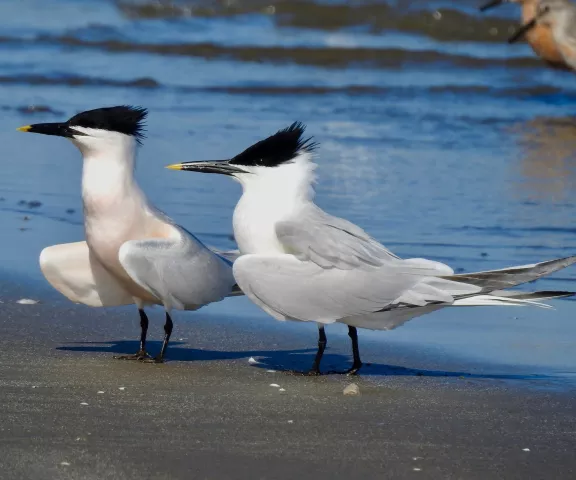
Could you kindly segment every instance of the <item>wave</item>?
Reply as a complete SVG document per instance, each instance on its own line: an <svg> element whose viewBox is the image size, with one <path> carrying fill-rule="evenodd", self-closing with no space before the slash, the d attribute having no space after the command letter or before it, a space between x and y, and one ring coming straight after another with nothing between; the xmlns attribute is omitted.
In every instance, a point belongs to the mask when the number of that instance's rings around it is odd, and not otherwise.
<svg viewBox="0 0 576 480"><path fill-rule="evenodd" d="M57 36L47 35L40 35L33 40L27 39L0 37L0 43L34 44L92 49L97 49L112 53L143 53L161 55L195 57L212 60L216 59L258 63L294 64L327 68L373 68L400 69L414 64L427 65L440 64L469 69L484 69L493 67L520 68L537 68L542 66L542 62L535 57L493 58L483 58L445 53L432 50L406 50L398 48L331 47L269 46L234 46L211 43L169 43L165 44L132 42L125 40L89 40L70 35Z"/></svg>
<svg viewBox="0 0 576 480"><path fill-rule="evenodd" d="M225 86L203 87L199 90L235 94L287 95L329 95L338 94L354 96L381 94L380 95L405 93L413 95L418 93L427 94L486 95L496 97L534 98L540 96L567 95L564 89L551 86L536 86L512 88L496 88L491 86L477 85L447 85L427 87L382 87L366 85L348 85L337 87L313 86L274 86L260 85L254 86L248 85L246 86ZM576 101L576 94L569 96Z"/></svg>
<svg viewBox="0 0 576 480"><path fill-rule="evenodd" d="M6 84L42 86L91 87L110 87L144 89L168 89L184 93L220 93L233 95L294 96L313 96L336 95L358 96L369 95L426 95L430 94L445 95L485 96L507 98L532 98L556 96L568 97L576 102L576 94L568 95L564 89L551 86L497 87L482 85L445 85L437 86L383 87L371 85L351 85L333 86L311 85L281 85L273 84L243 85L201 86L195 87L164 84L151 77L145 77L123 80L101 77L84 76L73 74L44 75L38 74L17 74L15 75L0 75L0 84ZM552 119L549 121L558 123L563 122L573 127L573 119ZM28 106L25 113L39 113L44 111L36 105L32 111Z"/></svg>
<svg viewBox="0 0 576 480"><path fill-rule="evenodd" d="M341 3L304 0L281 1L259 0L234 1L230 0L190 1L149 1L119 0L117 6L124 15L132 19L156 19L228 17L244 15L265 15L280 27L302 28L324 30L334 30L361 27L372 33L380 33L391 30L413 34L421 34L440 41L465 41L504 42L517 27L518 20L497 18L479 13L476 2L462 2L464 8L434 8L434 5L426 4L423 9L414 9L413 1L398 1L393 7L384 2Z"/></svg>
<svg viewBox="0 0 576 480"><path fill-rule="evenodd" d="M0 75L0 84L25 84L38 86L41 85L59 85L72 87L91 86L126 87L145 88L156 88L161 85L154 79L148 77L138 78L131 80L118 80L106 78L99 78L75 75L54 76L44 75L26 75L14 75L12 76Z"/></svg>

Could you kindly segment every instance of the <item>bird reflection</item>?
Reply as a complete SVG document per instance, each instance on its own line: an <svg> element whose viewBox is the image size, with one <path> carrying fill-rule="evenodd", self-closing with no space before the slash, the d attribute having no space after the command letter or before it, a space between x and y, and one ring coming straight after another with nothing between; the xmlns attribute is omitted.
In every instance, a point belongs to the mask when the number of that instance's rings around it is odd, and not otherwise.
<svg viewBox="0 0 576 480"><path fill-rule="evenodd" d="M530 191L530 197L537 199L550 199L551 195L556 200L567 198L572 198L576 184L576 119L570 118L559 118L537 117L529 121L518 124L512 130L518 135L518 141L521 152L521 158L518 166L522 180L517 186L522 190Z"/></svg>

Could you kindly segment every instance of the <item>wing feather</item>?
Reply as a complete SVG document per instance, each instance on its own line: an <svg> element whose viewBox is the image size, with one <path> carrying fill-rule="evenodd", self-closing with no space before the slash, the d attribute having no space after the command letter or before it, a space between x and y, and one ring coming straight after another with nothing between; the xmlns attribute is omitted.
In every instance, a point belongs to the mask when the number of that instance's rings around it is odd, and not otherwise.
<svg viewBox="0 0 576 480"><path fill-rule="evenodd" d="M40 254L40 267L45 277L52 286L71 301L97 307L126 305L134 303L134 299L114 277L106 271L95 257L91 253L85 241L58 245L45 248Z"/></svg>
<svg viewBox="0 0 576 480"><path fill-rule="evenodd" d="M360 268L380 267L386 263L399 258L357 226L343 219L332 216L312 205L303 210L292 220L283 221L276 224L276 235L287 251L293 254L299 259L304 261L309 260L324 268L333 268L345 270Z"/></svg>
<svg viewBox="0 0 576 480"><path fill-rule="evenodd" d="M391 305L400 303L418 306L441 303L450 304L453 300L450 288L454 288L458 291L465 288L463 284L432 277L414 274L413 265L407 266L404 261L369 270L363 269L344 270L335 268L325 268L311 261L302 261L290 254L270 256L249 254L241 256L234 264L234 275L240 287L251 300L277 319L281 320L290 319L328 323L351 317L355 317L382 311ZM479 291L479 287L471 286L467 291Z"/></svg>
<svg viewBox="0 0 576 480"><path fill-rule="evenodd" d="M195 310L206 304L220 300L232 293L235 283L230 262L224 259L209 249L193 236L188 234L184 229L177 228L177 234L172 238L164 238L128 241L122 245L119 254L121 264L133 280L143 288L159 298L167 308L173 308L185 310Z"/></svg>

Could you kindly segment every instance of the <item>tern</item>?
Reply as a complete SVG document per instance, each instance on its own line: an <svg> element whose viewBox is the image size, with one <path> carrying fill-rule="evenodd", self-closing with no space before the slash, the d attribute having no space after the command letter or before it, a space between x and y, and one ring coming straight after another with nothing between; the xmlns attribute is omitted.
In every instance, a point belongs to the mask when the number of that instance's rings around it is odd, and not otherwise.
<svg viewBox="0 0 576 480"><path fill-rule="evenodd" d="M233 270L238 285L253 302L278 320L316 321L319 327L318 349L311 370L305 374L319 375L321 359L327 343L324 325L339 322L348 324L353 350L353 365L346 373L356 374L362 365L358 345L357 328L388 330L399 326L413 318L449 306L504 305L531 305L547 307L538 300L574 295L574 292L533 292L511 291L503 289L531 281L575 263L576 256L540 263L484 272L457 274L447 265L426 259L401 259L353 223L326 213L313 202L314 165L312 155L316 145L311 138L303 139L305 125L296 123L259 142L229 160L192 162L169 165L170 169L223 174L241 182L243 193L234 211L233 220L234 233L241 255L234 263Z"/></svg>
<svg viewBox="0 0 576 480"><path fill-rule="evenodd" d="M97 307L136 304L139 311L141 331L139 351L134 354L115 357L121 359L139 360L149 363L163 362L173 328L171 309L194 310L238 292L231 266L234 255L211 250L189 232L151 205L135 181L134 172L136 148L142 139L147 110L141 107L115 106L82 112L62 123L43 123L19 127L21 131L68 138L80 151L83 157L82 194L84 213L85 241L45 247L40 256L41 270L48 281L55 289L74 302ZM161 350L157 356L151 357L146 350L148 319L143 307L155 304L163 305L165 310L164 338Z"/></svg>

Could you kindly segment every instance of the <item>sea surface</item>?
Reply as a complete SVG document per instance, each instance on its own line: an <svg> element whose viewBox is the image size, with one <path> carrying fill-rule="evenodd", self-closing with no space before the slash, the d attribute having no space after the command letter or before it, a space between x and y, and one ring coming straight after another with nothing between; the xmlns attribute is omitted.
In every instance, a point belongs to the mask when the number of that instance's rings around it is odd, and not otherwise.
<svg viewBox="0 0 576 480"><path fill-rule="evenodd" d="M120 104L142 105L150 109L147 136L138 154L137 178L152 202L206 242L221 248L234 248L231 218L241 187L227 178L165 170L164 165L181 161L227 158L293 122L302 120L319 143L317 203L329 212L354 221L402 257L428 257L449 264L457 271L486 270L576 254L576 86L574 74L547 69L526 44L508 45L506 39L518 24L519 10L508 4L487 15L479 14L477 2L422 1L247 0L203 1L1 0L0 11L0 262L6 282L13 276L30 280L30 297L35 295L34 285L46 287L37 260L42 247L83 239L79 152L65 139L19 133L16 128L30 123L62 121L82 110ZM384 359L387 345L403 345L489 370L529 375L546 374L568 384L576 379L576 301L554 301L555 310L504 308L448 309L415 320L393 332L361 332L361 341L379 343ZM314 348L316 337L314 325L279 325L245 299L233 299L203 308L202 313L261 319L263 328L299 328ZM576 289L576 266L528 287L551 290ZM179 313L176 321L193 321L196 313ZM344 335L344 329L335 326L328 335ZM67 301L55 293L53 301Z"/></svg>

